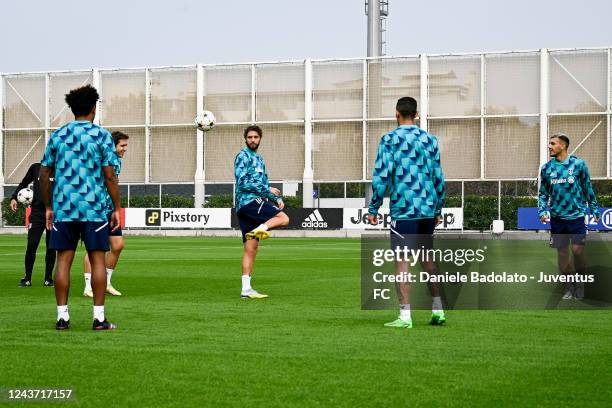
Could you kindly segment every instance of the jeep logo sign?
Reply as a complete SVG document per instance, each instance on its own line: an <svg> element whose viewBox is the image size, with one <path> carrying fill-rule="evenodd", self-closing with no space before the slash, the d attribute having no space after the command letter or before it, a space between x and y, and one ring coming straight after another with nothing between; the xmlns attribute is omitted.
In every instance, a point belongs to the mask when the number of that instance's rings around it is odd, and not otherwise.
<svg viewBox="0 0 612 408"><path fill-rule="evenodd" d="M345 208L343 215L343 229L358 229L362 230L367 229L377 230L384 229L388 229L391 221L389 209L385 208L379 209L378 219L379 223L375 226L370 225L367 220L368 208ZM442 211L442 223L435 228L439 230L459 230L463 229L463 208L444 208Z"/></svg>

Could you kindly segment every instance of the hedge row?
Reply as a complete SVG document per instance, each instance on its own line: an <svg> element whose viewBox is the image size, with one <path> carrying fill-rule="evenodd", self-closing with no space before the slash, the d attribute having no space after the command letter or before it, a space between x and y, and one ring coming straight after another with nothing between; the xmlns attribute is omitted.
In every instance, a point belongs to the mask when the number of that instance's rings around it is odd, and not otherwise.
<svg viewBox="0 0 612 408"><path fill-rule="evenodd" d="M470 230L488 230L492 220L497 219L498 204L496 196L485 196L467 195L464 200L464 228ZM529 197L518 197L502 196L501 209L501 217L504 221L506 230L516 230L518 207L537 207L537 199ZM21 204L15 214L10 209L10 198L5 198L2 204L2 216L5 221L5 225L25 225L25 209ZM168 208L193 208L194 202L193 198L175 195L161 195L161 207ZM141 208L159 208L159 196L130 196L130 207ZM229 208L233 207L232 195L217 195L209 197L204 207L209 208ZM302 197L285 197L285 205L290 208L302 208ZM446 207L461 207L461 197L454 196L446 198ZM612 207L612 195L598 197L599 202L602 207ZM122 196L122 205L127 208L127 198Z"/></svg>

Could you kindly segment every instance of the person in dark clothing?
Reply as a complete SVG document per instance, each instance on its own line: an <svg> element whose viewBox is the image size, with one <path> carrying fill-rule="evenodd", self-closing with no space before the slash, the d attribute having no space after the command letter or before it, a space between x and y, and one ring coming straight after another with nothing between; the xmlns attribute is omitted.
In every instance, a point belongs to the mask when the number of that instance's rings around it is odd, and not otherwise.
<svg viewBox="0 0 612 408"><path fill-rule="evenodd" d="M46 246L45 269L44 286L52 287L54 284L52 277L56 258L56 251L49 249L49 242L51 231L46 229L45 224L45 206L41 198L41 193L39 181L40 163L35 163L31 165L23 179L16 189L11 197L10 206L13 212L16 212L18 203L17 198L18 192L32 183L33 197L31 205L31 213L29 219L28 227L27 247L25 255L25 276L19 281L19 286L27 287L32 285L32 274L38 248L43 232L46 231Z"/></svg>

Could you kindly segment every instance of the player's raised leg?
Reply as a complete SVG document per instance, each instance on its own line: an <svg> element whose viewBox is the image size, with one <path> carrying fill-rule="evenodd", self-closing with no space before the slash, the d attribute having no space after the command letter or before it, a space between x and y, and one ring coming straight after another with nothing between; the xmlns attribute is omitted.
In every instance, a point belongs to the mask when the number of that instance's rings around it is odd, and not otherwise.
<svg viewBox="0 0 612 408"><path fill-rule="evenodd" d="M256 239L263 240L269 238L269 231L278 228L286 226L289 224L289 219L287 215L283 212L279 212L272 218L268 220L246 234L247 240Z"/></svg>

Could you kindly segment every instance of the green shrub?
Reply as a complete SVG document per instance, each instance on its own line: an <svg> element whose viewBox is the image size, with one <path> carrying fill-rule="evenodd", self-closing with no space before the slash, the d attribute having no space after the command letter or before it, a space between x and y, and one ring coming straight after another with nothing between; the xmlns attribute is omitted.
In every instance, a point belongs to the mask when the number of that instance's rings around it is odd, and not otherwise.
<svg viewBox="0 0 612 408"><path fill-rule="evenodd" d="M178 195L174 195L162 194L161 200L162 204L162 208L194 208L194 197L187 197Z"/></svg>
<svg viewBox="0 0 612 408"><path fill-rule="evenodd" d="M284 202L286 207L291 208L302 208L303 206L303 199L304 198L300 197L287 196L282 198Z"/></svg>
<svg viewBox="0 0 612 408"><path fill-rule="evenodd" d="M25 207L19 204L15 213L10 209L10 197L6 197L2 202L2 217L4 220L4 225L11 226L25 226Z"/></svg>
<svg viewBox="0 0 612 408"><path fill-rule="evenodd" d="M233 198L232 194L219 194L217 195L213 195L207 198L203 208L232 208L234 205Z"/></svg>
<svg viewBox="0 0 612 408"><path fill-rule="evenodd" d="M150 195L146 196L130 196L129 207L138 208L156 208L160 207L159 196L155 195Z"/></svg>

